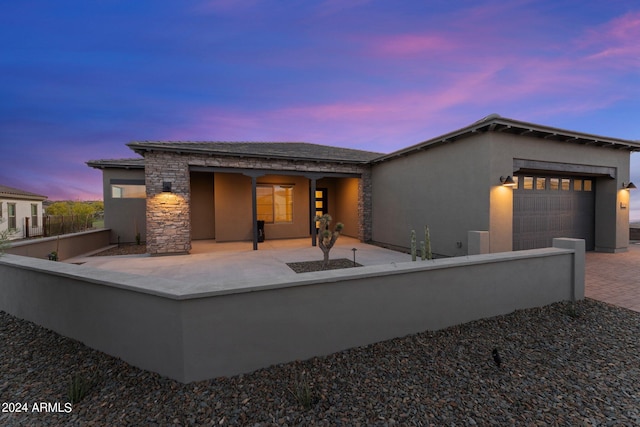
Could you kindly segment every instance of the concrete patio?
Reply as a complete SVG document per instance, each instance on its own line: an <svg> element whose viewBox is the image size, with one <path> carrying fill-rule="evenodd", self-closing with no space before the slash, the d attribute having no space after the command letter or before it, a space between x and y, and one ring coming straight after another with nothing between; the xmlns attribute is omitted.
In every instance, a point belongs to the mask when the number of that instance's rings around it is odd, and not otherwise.
<svg viewBox="0 0 640 427"><path fill-rule="evenodd" d="M147 255L107 256L75 257L64 261L105 270L148 276L152 276L204 285L214 285L218 288L230 288L269 277L269 281L290 280L298 275L285 263L322 260L322 251L317 247L312 247L309 239L287 239L285 240L268 240L259 244L259 250L253 251L251 242L217 243L211 240L193 241L190 255L179 255L152 257ZM346 258L353 261L353 248L356 248L356 262L364 266L388 264L411 261L410 255L372 245L364 244L353 238L342 236L331 250L330 259Z"/></svg>

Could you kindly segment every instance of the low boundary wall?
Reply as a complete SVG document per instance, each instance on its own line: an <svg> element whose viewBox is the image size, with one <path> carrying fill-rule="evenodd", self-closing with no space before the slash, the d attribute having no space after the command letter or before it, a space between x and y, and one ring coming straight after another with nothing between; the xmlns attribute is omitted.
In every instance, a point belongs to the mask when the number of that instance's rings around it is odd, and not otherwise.
<svg viewBox="0 0 640 427"><path fill-rule="evenodd" d="M301 274L299 281L248 283L244 286L224 291L165 279L98 270L88 267L9 255L0 258L0 310L31 321L137 366L183 382L187 382L247 372L274 364L308 358L427 330L435 330L481 318L505 314L515 310L545 305L559 301L582 299L584 295L584 240L556 239L552 248L402 263Z"/></svg>
<svg viewBox="0 0 640 427"><path fill-rule="evenodd" d="M110 229L102 229L92 230L51 237L33 239L10 243L10 247L6 249L6 253L37 258L41 258L48 259L48 255L55 250L58 254L58 259L63 260L94 251L109 246L109 237Z"/></svg>

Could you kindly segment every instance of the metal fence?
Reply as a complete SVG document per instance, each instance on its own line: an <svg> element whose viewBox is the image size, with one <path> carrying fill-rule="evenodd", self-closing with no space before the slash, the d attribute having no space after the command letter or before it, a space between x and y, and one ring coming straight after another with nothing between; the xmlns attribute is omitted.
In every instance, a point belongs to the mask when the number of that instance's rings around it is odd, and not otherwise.
<svg viewBox="0 0 640 427"><path fill-rule="evenodd" d="M83 231L93 228L94 215L49 215L42 217L42 223L33 226L31 217L24 217L23 238L44 237L54 236Z"/></svg>

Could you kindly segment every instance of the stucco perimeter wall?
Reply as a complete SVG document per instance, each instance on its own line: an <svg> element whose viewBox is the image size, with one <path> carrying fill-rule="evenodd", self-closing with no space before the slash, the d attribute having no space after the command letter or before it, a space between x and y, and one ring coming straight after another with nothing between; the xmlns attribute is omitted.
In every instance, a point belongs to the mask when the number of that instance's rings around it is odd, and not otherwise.
<svg viewBox="0 0 640 427"><path fill-rule="evenodd" d="M48 255L55 250L58 254L58 259L63 260L87 253L109 246L110 229L100 229L82 232L62 235L60 236L28 240L17 242L13 242L6 252L10 254L18 255L36 258L48 259Z"/></svg>
<svg viewBox="0 0 640 427"><path fill-rule="evenodd" d="M294 280L279 282L248 283L242 287L224 290L159 278L101 271L92 268L9 255L0 258L0 310L31 321L137 366L183 382L188 382L247 372L274 364L309 358L426 330L435 330L481 318L509 313L514 310L546 305L558 301L584 298L584 240L556 239L552 248L375 266L304 274Z"/></svg>

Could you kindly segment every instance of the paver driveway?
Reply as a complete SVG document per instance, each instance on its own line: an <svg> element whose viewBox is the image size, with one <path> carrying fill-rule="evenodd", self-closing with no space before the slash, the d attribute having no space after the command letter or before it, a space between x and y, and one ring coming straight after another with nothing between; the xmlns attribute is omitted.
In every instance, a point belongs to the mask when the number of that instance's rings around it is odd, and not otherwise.
<svg viewBox="0 0 640 427"><path fill-rule="evenodd" d="M614 254L595 252L586 252L586 265L585 296L594 299L636 311L640 311L640 244L630 244L627 252Z"/></svg>

